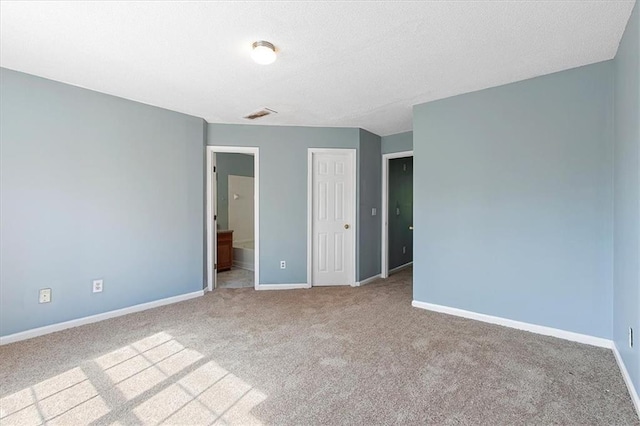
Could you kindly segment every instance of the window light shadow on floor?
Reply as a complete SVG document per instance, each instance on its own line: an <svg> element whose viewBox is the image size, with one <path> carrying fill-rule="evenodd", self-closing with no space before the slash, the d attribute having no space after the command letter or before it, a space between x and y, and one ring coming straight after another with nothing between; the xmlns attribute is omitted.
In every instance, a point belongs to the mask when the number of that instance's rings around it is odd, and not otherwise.
<svg viewBox="0 0 640 426"><path fill-rule="evenodd" d="M185 347L166 332L160 332L97 358L86 364L75 368L0 399L0 421L1 425L26 424L87 424L95 423L128 424L132 423L205 424L229 424L258 425L262 423L249 412L266 399L266 395L196 351Z"/></svg>

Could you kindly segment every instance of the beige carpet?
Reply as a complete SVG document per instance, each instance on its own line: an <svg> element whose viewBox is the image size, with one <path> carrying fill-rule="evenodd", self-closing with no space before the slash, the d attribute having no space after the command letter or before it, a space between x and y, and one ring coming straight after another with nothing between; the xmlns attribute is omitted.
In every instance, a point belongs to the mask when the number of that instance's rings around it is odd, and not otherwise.
<svg viewBox="0 0 640 426"><path fill-rule="evenodd" d="M220 289L201 298L1 347L0 352L0 424L178 424L334 424L580 424L640 424L611 351L412 308L410 271L404 271L387 280L358 288L318 288L303 290L257 292L251 289Z"/></svg>

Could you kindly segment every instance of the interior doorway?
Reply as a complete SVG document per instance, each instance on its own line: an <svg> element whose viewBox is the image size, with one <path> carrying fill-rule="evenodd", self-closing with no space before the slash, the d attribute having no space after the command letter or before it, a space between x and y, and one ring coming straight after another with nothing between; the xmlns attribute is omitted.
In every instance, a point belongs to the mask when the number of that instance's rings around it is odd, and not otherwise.
<svg viewBox="0 0 640 426"><path fill-rule="evenodd" d="M356 252L356 152L352 149L308 149L308 269L307 274L308 286L339 285L355 285Z"/></svg>
<svg viewBox="0 0 640 426"><path fill-rule="evenodd" d="M383 154L382 165L383 183L382 211L381 278L387 278L392 273L413 265L413 151Z"/></svg>
<svg viewBox="0 0 640 426"><path fill-rule="evenodd" d="M207 151L207 286L209 292L216 288L236 288L249 286L259 290L259 148L249 147L236 147L208 146Z"/></svg>

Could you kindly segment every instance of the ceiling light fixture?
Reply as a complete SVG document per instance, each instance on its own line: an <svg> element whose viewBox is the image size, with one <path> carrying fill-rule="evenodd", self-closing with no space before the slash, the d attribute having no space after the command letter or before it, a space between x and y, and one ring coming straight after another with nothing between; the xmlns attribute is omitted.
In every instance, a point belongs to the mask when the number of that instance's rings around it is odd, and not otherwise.
<svg viewBox="0 0 640 426"><path fill-rule="evenodd" d="M265 41L257 41L252 44L253 50L251 56L254 61L259 64L264 65L273 63L276 59L276 54L274 45L272 43Z"/></svg>

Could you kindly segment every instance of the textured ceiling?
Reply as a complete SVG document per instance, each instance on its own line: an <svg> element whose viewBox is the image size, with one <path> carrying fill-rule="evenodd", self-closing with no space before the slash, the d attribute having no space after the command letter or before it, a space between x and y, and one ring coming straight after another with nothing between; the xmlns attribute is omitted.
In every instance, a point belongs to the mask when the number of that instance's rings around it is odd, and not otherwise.
<svg viewBox="0 0 640 426"><path fill-rule="evenodd" d="M209 122L250 123L242 117L264 106L280 112L253 122L257 124L362 127L382 136L411 129L412 105L613 58L635 1L557 1L323 2L270 2L243 3L182 2L0 2L0 64L4 67L205 118ZM279 58L273 65L261 66L250 61L250 43L263 39L273 42L279 50Z"/></svg>

